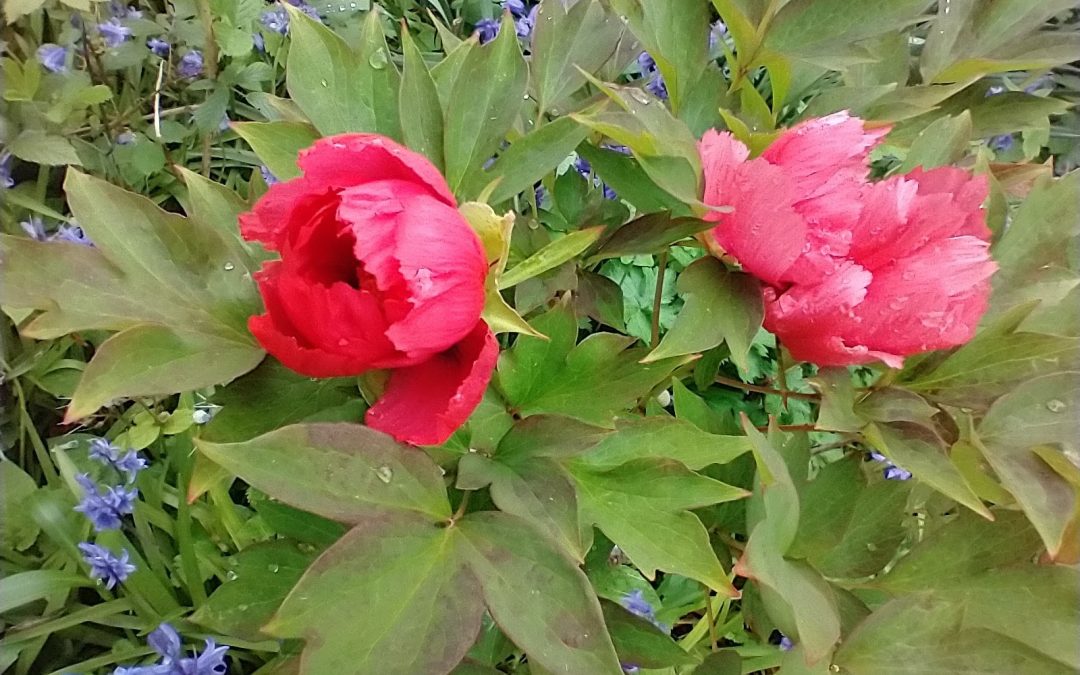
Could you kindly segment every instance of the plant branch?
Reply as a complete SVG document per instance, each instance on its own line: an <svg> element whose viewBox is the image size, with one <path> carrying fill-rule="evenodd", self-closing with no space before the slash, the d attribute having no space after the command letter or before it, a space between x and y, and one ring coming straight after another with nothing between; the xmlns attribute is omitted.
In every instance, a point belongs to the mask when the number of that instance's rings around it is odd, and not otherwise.
<svg viewBox="0 0 1080 675"><path fill-rule="evenodd" d="M665 251L658 256L658 262L657 279L655 288L652 308L651 327L651 346L654 350L658 345L660 340L659 334L660 330L660 313L663 295L663 286L668 257L668 252Z"/></svg>
<svg viewBox="0 0 1080 675"><path fill-rule="evenodd" d="M714 380L715 382L729 387L757 393L780 396L781 397L796 398L816 401L821 399L819 394L795 392L783 390L752 384L748 384L732 378L717 375Z"/></svg>

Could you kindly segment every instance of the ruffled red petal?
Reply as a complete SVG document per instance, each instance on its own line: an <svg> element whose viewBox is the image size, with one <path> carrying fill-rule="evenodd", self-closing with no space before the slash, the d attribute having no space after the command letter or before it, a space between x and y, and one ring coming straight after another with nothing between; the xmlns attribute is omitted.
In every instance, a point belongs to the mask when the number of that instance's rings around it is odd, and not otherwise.
<svg viewBox="0 0 1080 675"><path fill-rule="evenodd" d="M398 440L416 445L431 445L443 443L463 424L479 403L494 371L499 349L494 335L485 323L480 320L462 341L450 349L418 365L392 371L384 396L367 412L366 423L371 427L389 434Z"/></svg>

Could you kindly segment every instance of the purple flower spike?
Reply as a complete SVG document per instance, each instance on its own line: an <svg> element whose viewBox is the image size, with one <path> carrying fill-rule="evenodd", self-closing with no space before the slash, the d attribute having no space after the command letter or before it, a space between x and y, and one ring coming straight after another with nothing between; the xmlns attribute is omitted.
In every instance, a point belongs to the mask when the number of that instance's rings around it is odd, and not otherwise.
<svg viewBox="0 0 1080 675"><path fill-rule="evenodd" d="M147 46L153 54L161 58L167 58L171 50L171 46L169 42L158 37L152 37L147 40Z"/></svg>
<svg viewBox="0 0 1080 675"><path fill-rule="evenodd" d="M121 24L119 19L112 18L98 25L98 31L108 48L117 48L133 35L131 28Z"/></svg>
<svg viewBox="0 0 1080 675"><path fill-rule="evenodd" d="M496 19L485 18L476 23L475 27L478 34L480 43L484 44L491 41L498 35L500 24Z"/></svg>
<svg viewBox="0 0 1080 675"><path fill-rule="evenodd" d="M110 590L119 583L123 582L130 574L136 570L136 566L129 563L129 552L123 549L118 557L108 549L88 542L81 542L77 545L85 561L91 568L90 573L91 578L104 582L106 589Z"/></svg>
<svg viewBox="0 0 1080 675"><path fill-rule="evenodd" d="M190 50L182 56L177 67L177 72L179 76L185 79L193 79L202 74L204 67L204 62L202 52L198 50Z"/></svg>

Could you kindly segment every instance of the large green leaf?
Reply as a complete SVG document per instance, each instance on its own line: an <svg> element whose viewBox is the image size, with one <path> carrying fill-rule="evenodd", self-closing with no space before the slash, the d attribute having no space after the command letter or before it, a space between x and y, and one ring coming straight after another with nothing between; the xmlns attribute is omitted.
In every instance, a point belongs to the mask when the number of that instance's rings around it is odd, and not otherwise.
<svg viewBox="0 0 1080 675"><path fill-rule="evenodd" d="M634 460L651 458L675 460L695 471L711 464L724 464L752 450L749 439L744 436L728 436L709 433L685 421L664 416L618 421L615 430L579 456L576 461L583 465L598 470L611 469Z"/></svg>
<svg viewBox="0 0 1080 675"><path fill-rule="evenodd" d="M533 31L530 69L531 73L531 88L541 111L551 112L561 106L565 99L583 86L587 79L580 72L594 73L611 58L622 36L624 29L622 23L597 0L583 0L568 7L561 2L549 1L541 3Z"/></svg>
<svg viewBox="0 0 1080 675"><path fill-rule="evenodd" d="M573 232L554 240L502 275L498 281L498 290L504 290L553 269L577 256L590 247L603 232L602 226Z"/></svg>
<svg viewBox="0 0 1080 675"><path fill-rule="evenodd" d="M1003 486L1011 492L1042 537L1052 557L1062 556L1071 562L1076 562L1080 547L1074 540L1080 491L1033 451L1038 446L1051 446L1046 451L1057 453L1059 448L1074 456L1080 449L1076 413L1080 403L1080 372L1064 372L1031 379L996 401L987 412L978 429L982 452L1001 480Z"/></svg>
<svg viewBox="0 0 1080 675"><path fill-rule="evenodd" d="M621 226L611 234L591 257L590 262L631 255L658 254L667 250L670 245L711 228L715 225L695 218L672 218L670 212L651 213L637 218Z"/></svg>
<svg viewBox="0 0 1080 675"><path fill-rule="evenodd" d="M753 445L758 467L754 496L760 500L762 517L753 525L743 554L736 567L736 573L754 580L767 604L777 608L769 614L784 633L797 640L804 650L810 663L816 663L829 654L841 633L837 604L830 586L815 570L804 563L784 558L796 538L800 517L799 496L784 458L761 433L752 426L744 414L743 426Z"/></svg>
<svg viewBox="0 0 1080 675"><path fill-rule="evenodd" d="M656 185L686 203L694 204L699 202L702 171L696 140L684 123L674 117L660 101L639 88L621 86L594 81L595 85L603 90L615 105L572 115L575 119L592 129L631 149L643 170Z"/></svg>
<svg viewBox="0 0 1080 675"><path fill-rule="evenodd" d="M690 665L696 663L696 658L681 647L657 627L647 620L631 613L621 606L604 600L601 604L606 624L611 634L615 648L622 662L645 668L665 668L678 665Z"/></svg>
<svg viewBox="0 0 1080 675"><path fill-rule="evenodd" d="M619 663L603 620L599 603L586 577L567 556L549 543L547 538L521 520L495 511L467 515L460 524L462 554L479 583L483 599L494 619L505 634L527 653L530 662L550 671L572 675L591 675L620 672Z"/></svg>
<svg viewBox="0 0 1080 675"><path fill-rule="evenodd" d="M1039 535L1019 512L997 511L993 522L978 517L968 511L962 511L951 520L932 529L883 576L872 584L895 594L912 593L928 589L947 589L967 579L975 578L994 568L1015 566L1029 561L1036 556L1040 548Z"/></svg>
<svg viewBox="0 0 1080 675"><path fill-rule="evenodd" d="M902 482L879 479L868 484L856 457L829 464L800 490L800 521L796 538L788 552L789 557L806 559L823 574L831 578L855 578L868 576L880 571L892 560L907 534L902 526L911 485Z"/></svg>
<svg viewBox="0 0 1080 675"><path fill-rule="evenodd" d="M72 420L90 413L116 396L166 394L226 382L256 366L263 354L246 328L247 318L258 311L258 298L250 276L255 266L229 226L167 213L147 199L72 170L64 184L72 213L96 246L41 242L0 235L0 255L4 260L0 282L0 303L7 307L42 310L23 330L29 336L45 339L89 329L127 330L98 352L87 371L67 417Z"/></svg>
<svg viewBox="0 0 1080 675"><path fill-rule="evenodd" d="M694 262L679 277L677 289L685 298L685 303L674 324L657 347L647 357L647 361L707 351L725 341L728 345L732 361L745 372L749 369L748 354L751 342L760 329L764 316L764 305L759 283L752 276L728 271L720 261L712 257L705 257Z"/></svg>
<svg viewBox="0 0 1080 675"><path fill-rule="evenodd" d="M916 23L933 0L864 0L854 3L843 0L793 0L783 6L773 19L765 38L765 46L786 54L807 57L842 53L848 45L856 41L884 33L899 27Z"/></svg>
<svg viewBox="0 0 1080 675"><path fill-rule="evenodd" d="M404 64L399 97L400 117L404 142L412 149L425 155L441 170L443 159L443 111L436 86L426 64L409 31L403 28L401 35Z"/></svg>
<svg viewBox="0 0 1080 675"><path fill-rule="evenodd" d="M437 528L419 514L391 511L366 517L313 564L290 593L265 631L281 637L306 637L302 673L354 673L358 675L412 675L449 672L463 658L480 630L483 601L477 576L466 568L455 528Z"/></svg>
<svg viewBox="0 0 1080 675"><path fill-rule="evenodd" d="M603 149L587 144L582 144L578 149L578 154L589 161L595 173L618 194L620 198L634 205L639 212L648 214L663 211L669 211L687 215L689 211L685 205L658 186L641 167L635 159L614 150Z"/></svg>
<svg viewBox="0 0 1080 675"><path fill-rule="evenodd" d="M528 521L545 533L579 561L584 559L585 545L578 519L578 505L573 483L563 468L553 460L545 457L511 456L490 459L476 453L470 453L461 458L458 469L457 488L474 490L489 486L492 499L500 510Z"/></svg>
<svg viewBox="0 0 1080 675"><path fill-rule="evenodd" d="M469 188L470 193L481 189L494 180L499 180L487 201L493 204L501 203L524 191L532 188L534 184L558 166L586 138L587 130L569 117L562 117L512 142L509 148L502 152L491 169L482 173L473 174L474 185Z"/></svg>
<svg viewBox="0 0 1080 675"><path fill-rule="evenodd" d="M521 334L512 349L500 355L499 383L510 404L523 416L545 413L567 416L600 426L611 427L617 414L627 410L642 396L668 377L686 359L674 358L647 364L638 363L645 354L644 348L630 348L635 339L610 333L595 333L574 347L576 321L570 309L560 306L533 321L534 328L551 338L547 341Z"/></svg>
<svg viewBox="0 0 1080 675"><path fill-rule="evenodd" d="M421 451L399 444L385 434L357 424L337 423L314 423L288 426L247 441L232 443L216 443L197 438L196 445L203 454L257 488L288 504L338 521L354 523L368 517L375 510L391 508L417 512L432 520L447 519L451 513L439 467Z"/></svg>
<svg viewBox="0 0 1080 675"><path fill-rule="evenodd" d="M245 549L227 561L231 566L226 581L211 594L206 603L197 609L189 618L194 622L216 632L251 640L265 639L260 629L272 616L315 557L292 542L280 540L255 545Z"/></svg>
<svg viewBox="0 0 1080 675"><path fill-rule="evenodd" d="M734 596L735 592L711 547L708 534L698 518L687 510L742 498L748 494L743 490L694 473L678 462L660 459L639 459L607 471L600 471L581 465L571 465L570 469L577 486L583 518L601 529L647 577L654 578L657 570L679 574L701 581L718 592Z"/></svg>
<svg viewBox="0 0 1080 675"><path fill-rule="evenodd" d="M612 5L628 22L633 32L642 42L655 61L667 87L673 109L679 111L692 86L704 70L708 61L707 49L708 43L707 34L710 18L708 4L695 0L669 0L665 2L651 2L647 0L613 0Z"/></svg>
<svg viewBox="0 0 1080 675"><path fill-rule="evenodd" d="M254 152L276 178L286 180L299 176L300 172L296 162L299 151L312 145L319 137L318 132L308 124L284 121L252 122L234 123L232 127L252 148Z"/></svg>
<svg viewBox="0 0 1080 675"><path fill-rule="evenodd" d="M287 6L289 13L291 46L286 70L289 95L324 136L352 131L378 133L398 139L402 136L398 110L398 91L399 75L386 44L378 11L367 12L359 48L355 51L341 38L328 28L297 9Z"/></svg>
<svg viewBox="0 0 1080 675"><path fill-rule="evenodd" d="M940 439L931 431L916 425L901 423L893 424L868 425L864 432L867 441L898 466L912 473L916 478L988 519L994 518L990 512L975 493L963 475L949 459L945 452Z"/></svg>
<svg viewBox="0 0 1080 675"><path fill-rule="evenodd" d="M472 48L466 55L455 80L447 103L444 136L446 177L451 188L460 198L473 198L476 194L462 194L461 189L472 184L471 175L482 171L482 165L493 156L517 117L524 98L528 79L527 69L510 15L505 13L498 37L484 47Z"/></svg>

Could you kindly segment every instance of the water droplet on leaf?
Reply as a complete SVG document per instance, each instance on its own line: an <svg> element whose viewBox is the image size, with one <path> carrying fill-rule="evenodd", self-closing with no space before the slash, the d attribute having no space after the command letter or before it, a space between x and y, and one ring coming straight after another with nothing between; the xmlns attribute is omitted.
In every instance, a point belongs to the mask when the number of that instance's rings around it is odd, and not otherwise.
<svg viewBox="0 0 1080 675"><path fill-rule="evenodd" d="M231 271L235 269L235 265L231 262L226 262L224 265L224 270L227 271Z"/></svg>
<svg viewBox="0 0 1080 675"><path fill-rule="evenodd" d="M381 481L388 484L390 483L393 477L393 473L392 469L388 466L381 466L376 469L376 474Z"/></svg>
<svg viewBox="0 0 1080 675"><path fill-rule="evenodd" d="M1061 412L1065 410L1067 406L1065 402L1057 399L1052 399L1046 403L1046 407L1050 412L1057 413Z"/></svg>

